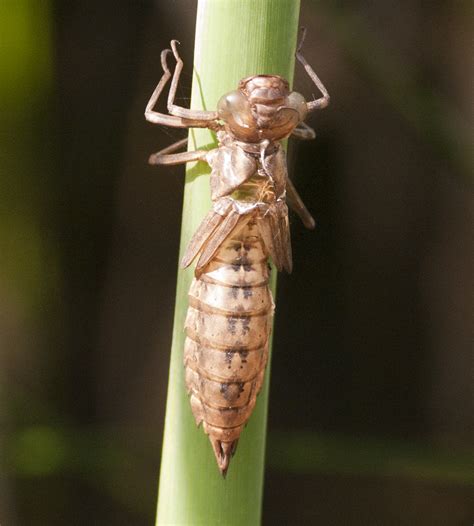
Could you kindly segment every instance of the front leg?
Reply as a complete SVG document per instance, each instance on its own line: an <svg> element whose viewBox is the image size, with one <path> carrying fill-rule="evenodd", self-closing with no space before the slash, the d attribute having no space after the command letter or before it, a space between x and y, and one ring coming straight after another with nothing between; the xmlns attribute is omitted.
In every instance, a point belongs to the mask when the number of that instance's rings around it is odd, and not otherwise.
<svg viewBox="0 0 474 526"><path fill-rule="evenodd" d="M167 63L167 56L172 50L167 49L162 51L161 56L161 63L163 71L163 74L148 103L146 107L145 114L146 120L152 123L181 128L189 128L193 127L200 128L207 128L216 129L217 122L206 119L192 119L180 116L168 115L164 114L153 109L157 102L165 86L171 77L171 75Z"/></svg>
<svg viewBox="0 0 474 526"><path fill-rule="evenodd" d="M210 123L206 126L216 130L220 128L219 124L217 123L218 117L217 111L193 110L182 107L174 104L174 101L181 72L183 68L183 62L178 52L177 48L178 40L172 40L171 43L172 52L176 60L176 64L169 92L167 105L169 113L172 115L186 119L191 119Z"/></svg>

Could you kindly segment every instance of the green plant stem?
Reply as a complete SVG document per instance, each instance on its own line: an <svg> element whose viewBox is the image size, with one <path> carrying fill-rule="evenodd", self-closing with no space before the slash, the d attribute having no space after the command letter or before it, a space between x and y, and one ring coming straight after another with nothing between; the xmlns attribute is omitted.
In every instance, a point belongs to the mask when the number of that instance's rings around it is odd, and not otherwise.
<svg viewBox="0 0 474 526"><path fill-rule="evenodd" d="M241 437L236 455L232 460L226 480L220 476L208 437L195 425L184 383L183 365L184 325L187 307L187 295L192 277L192 268L185 271L179 269L174 324L157 515L157 525L171 524L240 525L252 526L260 523L263 485L269 370L255 410ZM298 30L299 0L199 0L196 29L194 72L191 105L192 109L215 109L219 98L224 94L236 88L240 79L254 74L277 74L293 81L294 55ZM181 257L190 238L211 205L207 164L199 163L188 166L184 198L180 251ZM190 149L215 146L215 137L207 130L192 130L190 134Z"/></svg>

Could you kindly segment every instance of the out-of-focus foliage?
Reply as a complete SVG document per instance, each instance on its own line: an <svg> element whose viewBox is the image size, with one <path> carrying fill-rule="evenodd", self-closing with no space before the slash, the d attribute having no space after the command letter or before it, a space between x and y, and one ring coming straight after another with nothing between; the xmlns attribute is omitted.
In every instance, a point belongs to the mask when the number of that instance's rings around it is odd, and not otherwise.
<svg viewBox="0 0 474 526"><path fill-rule="evenodd" d="M0 131L0 147L2 191L0 195L0 287L4 301L10 300L21 314L35 315L57 282L57 254L44 227L46 208L50 202L48 195L49 171L55 166L46 156L51 144L51 138L47 136L52 124L51 105L53 72L52 62L51 6L49 2L37 2L21 0L14 3L8 1L0 3L0 94L1 108Z"/></svg>
<svg viewBox="0 0 474 526"><path fill-rule="evenodd" d="M474 402L472 375L472 146L472 2L303 2L301 22L308 30L304 53L332 94L331 107L310 120L319 135L313 144L289 144L290 170L297 187L319 222L316 232L306 233L295 219L292 223L294 274L279 277L270 403L270 421L264 508L264 524L349 524L452 525L472 522ZM181 137L178 131L153 128L144 122L143 109L160 75L159 54L172 37L180 39L185 65L179 103L188 104L196 5L186 0L129 2L4 0L0 7L0 524L151 524L154 518L170 347L183 177L181 169L153 170L146 165L147 156ZM297 67L294 87L309 98L314 90Z"/></svg>

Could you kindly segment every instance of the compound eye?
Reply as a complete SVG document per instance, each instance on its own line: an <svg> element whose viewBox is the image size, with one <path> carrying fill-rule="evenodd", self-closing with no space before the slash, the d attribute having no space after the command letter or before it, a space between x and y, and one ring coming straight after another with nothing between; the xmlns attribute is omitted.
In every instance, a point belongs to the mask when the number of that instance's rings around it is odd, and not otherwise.
<svg viewBox="0 0 474 526"><path fill-rule="evenodd" d="M307 108L307 104L303 96L296 92L291 92L288 98L288 107L297 111L300 118L300 122L304 120L308 112Z"/></svg>
<svg viewBox="0 0 474 526"><path fill-rule="evenodd" d="M228 123L235 122L238 126L247 127L252 124L252 118L250 105L244 94L237 90L225 94L219 101L217 107L219 118Z"/></svg>

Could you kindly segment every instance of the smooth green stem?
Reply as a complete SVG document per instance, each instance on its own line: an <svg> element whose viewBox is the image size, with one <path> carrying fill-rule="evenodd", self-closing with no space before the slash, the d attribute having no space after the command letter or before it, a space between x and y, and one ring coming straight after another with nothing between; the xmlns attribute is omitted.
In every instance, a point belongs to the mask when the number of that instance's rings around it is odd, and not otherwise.
<svg viewBox="0 0 474 526"><path fill-rule="evenodd" d="M242 434L237 451L225 480L220 475L208 437L195 425L184 383L183 366L184 324L187 307L187 296L193 270L179 270L174 325L157 516L157 524L168 524L237 525L253 526L260 523L263 486L269 371L256 407L247 427ZM219 98L224 94L236 88L240 79L257 74L278 74L292 81L298 28L299 0L199 0L196 29L194 73L191 106L195 109L215 109ZM191 236L210 207L209 170L205 163L188 166L185 190L180 250L181 257ZM207 130L191 130L190 149L209 147L215 144L215 137ZM190 42L183 41L182 46L189 46ZM190 72L191 64L184 65Z"/></svg>

